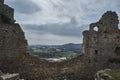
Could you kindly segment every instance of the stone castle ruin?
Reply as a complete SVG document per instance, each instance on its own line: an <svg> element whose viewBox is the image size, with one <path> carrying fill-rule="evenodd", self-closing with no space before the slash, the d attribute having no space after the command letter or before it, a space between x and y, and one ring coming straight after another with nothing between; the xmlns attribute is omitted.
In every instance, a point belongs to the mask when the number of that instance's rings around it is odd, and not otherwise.
<svg viewBox="0 0 120 80"><path fill-rule="evenodd" d="M88 31L84 31L83 34L84 37L83 42L83 51L84 55L87 55L87 59L86 62L89 63L105 63L109 61L111 59L115 59L120 58L120 31L118 27L119 22L118 17L116 13L111 11L107 11L98 22L90 24L90 28L89 26L90 29ZM95 30L95 28L97 29L99 30Z"/></svg>
<svg viewBox="0 0 120 80"><path fill-rule="evenodd" d="M106 12L98 22L90 24L90 30L82 32L84 37L83 40L83 54L74 58L70 60L67 60L63 62L57 63L51 63L36 56L31 55L27 54L27 50L28 46L27 41L25 38L24 33L18 23L15 23L14 16L14 9L4 4L4 0L0 0L0 70L4 73L17 73L21 74L16 77L24 78L26 80L81 80L83 77L83 80L93 80L93 77L97 70L102 69L104 64L106 64L108 65L104 68L108 68L109 61L111 66L114 62L116 63L120 62L120 31L118 28L119 21L116 13L111 11ZM120 69L120 64L114 64L111 68L111 69L115 66L117 66L118 69ZM98 28L98 30L96 32L94 28ZM95 68L99 66L100 67L99 69ZM17 79L9 79L12 80L19 80ZM94 66L91 67L90 64Z"/></svg>
<svg viewBox="0 0 120 80"><path fill-rule="evenodd" d="M0 56L13 56L22 55L26 53L27 53L27 48L28 44L27 46L27 41L24 36L24 33L20 27L19 24L15 23L14 16L14 9L5 4L4 5L4 0L0 0Z"/></svg>

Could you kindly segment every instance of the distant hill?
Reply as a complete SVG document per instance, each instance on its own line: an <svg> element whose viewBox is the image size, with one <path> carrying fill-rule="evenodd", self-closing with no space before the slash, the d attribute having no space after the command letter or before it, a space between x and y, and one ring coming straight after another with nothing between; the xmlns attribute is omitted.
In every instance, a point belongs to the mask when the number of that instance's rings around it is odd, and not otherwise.
<svg viewBox="0 0 120 80"><path fill-rule="evenodd" d="M29 49L32 48L55 48L53 49L57 48L61 48L69 50L76 50L76 49L81 51L82 49L82 44L80 44L68 43L69 44L57 45L31 45L30 44Z"/></svg>
<svg viewBox="0 0 120 80"><path fill-rule="evenodd" d="M37 55L41 57L42 58L52 58L65 57L70 58L75 56L81 54L82 48L82 44L78 44L68 43L69 44L59 45L33 45L29 46L29 53L33 55Z"/></svg>
<svg viewBox="0 0 120 80"><path fill-rule="evenodd" d="M61 45L60 47L68 49L77 49L81 50L82 48L82 44L79 44L69 43L67 44Z"/></svg>

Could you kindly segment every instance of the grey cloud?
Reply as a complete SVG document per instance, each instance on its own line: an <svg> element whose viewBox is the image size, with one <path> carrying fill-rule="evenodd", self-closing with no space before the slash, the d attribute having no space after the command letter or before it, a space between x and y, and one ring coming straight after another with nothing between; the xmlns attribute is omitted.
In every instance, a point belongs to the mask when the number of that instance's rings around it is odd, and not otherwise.
<svg viewBox="0 0 120 80"><path fill-rule="evenodd" d="M20 16L19 18L21 21L24 20L24 22L30 21L30 23L25 24L27 25L22 25L23 29L32 33L41 35L42 34L54 34L60 36L66 36L77 37L81 37L84 30L88 29L89 22L94 22L98 21L102 14L109 10L116 11L119 17L119 21L120 19L120 0L38 0L38 5L42 5L40 9L32 0L15 0L15 2L9 3L12 7L14 7L17 12L28 14L28 13L35 17L36 18L33 18L30 16L30 19L28 15L26 15L21 17L20 13L19 15L18 13L17 17ZM67 17L71 19L71 22L69 23L65 22L64 24L64 17ZM32 25L28 25L32 22L34 22L32 23L38 22L42 24ZM39 13L39 15L35 15L31 14L38 11L41 10ZM26 31L26 34L30 37L32 37L30 33L29 35ZM9 0L5 0L8 2L9 2ZM59 20L57 23L56 20ZM76 26L79 25L80 25L80 27ZM44 25L41 23L45 23ZM55 40L57 39L52 39ZM52 1L54 2L51 2ZM59 2L56 2L57 1ZM43 4L44 3L46 4ZM120 27L120 24L119 25Z"/></svg>
<svg viewBox="0 0 120 80"><path fill-rule="evenodd" d="M36 12L40 10L41 10L38 5L31 0L16 0L13 2L8 3L13 7L14 7L14 8L17 12L27 14L31 14Z"/></svg>
<svg viewBox="0 0 120 80"><path fill-rule="evenodd" d="M81 37L82 35L82 31L88 28L87 25L83 25L82 27L76 27L76 23L77 24L75 20L73 18L70 23L62 24L53 24L39 25L23 25L23 29L28 30L34 33L39 34L44 34L49 33L62 36L66 36L77 37Z"/></svg>

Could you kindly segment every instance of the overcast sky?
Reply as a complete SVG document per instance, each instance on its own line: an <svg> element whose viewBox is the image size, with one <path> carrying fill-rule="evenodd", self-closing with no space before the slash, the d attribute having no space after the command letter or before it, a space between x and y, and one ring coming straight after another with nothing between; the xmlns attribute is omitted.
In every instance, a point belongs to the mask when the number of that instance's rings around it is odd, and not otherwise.
<svg viewBox="0 0 120 80"><path fill-rule="evenodd" d="M5 0L5 3L14 8L15 10L15 20L19 23L24 31L29 44L31 45L36 44L55 44L74 43L82 43L82 31L88 29L89 24L95 22L99 20L102 14L109 10L116 11L120 17L120 0Z"/></svg>

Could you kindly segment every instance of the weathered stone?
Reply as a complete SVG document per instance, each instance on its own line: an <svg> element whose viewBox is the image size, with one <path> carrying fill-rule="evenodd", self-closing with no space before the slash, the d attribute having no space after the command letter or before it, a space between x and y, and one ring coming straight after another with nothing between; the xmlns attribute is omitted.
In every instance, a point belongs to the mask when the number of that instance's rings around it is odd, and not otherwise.
<svg viewBox="0 0 120 80"><path fill-rule="evenodd" d="M120 70L116 70L106 69L105 70L101 70L96 73L95 76L95 80L120 80Z"/></svg>
<svg viewBox="0 0 120 80"><path fill-rule="evenodd" d="M19 80L20 78L19 74L17 73L15 74L5 74L0 77L4 80Z"/></svg>
<svg viewBox="0 0 120 80"><path fill-rule="evenodd" d="M83 54L74 59L71 59L71 60L59 63L51 63L44 60L42 60L38 57L37 57L27 54L27 46L28 48L27 42L24 36L24 33L18 24L14 22L14 9L7 6L8 5L3 4L4 0L1 0L0 3L0 69L4 72L15 73L19 73L21 77L25 79L26 80L59 80L66 79L66 77L73 79L75 79L77 76L77 79L83 79L85 78L86 80L90 79L93 80L93 77L92 77L96 72L96 68L104 66L104 62L105 64L107 61L119 63L120 47L120 31L118 28L118 23L119 23L117 14L114 12L109 11L103 15L101 19L98 22L90 24L90 30L88 31L84 31L83 33L84 37L83 44ZM94 27L98 26L98 31L94 31ZM90 63L94 66L87 65L83 62ZM113 64L113 66L116 66L116 64ZM96 64L97 66L93 65ZM119 66L116 67L120 68ZM71 77L68 76L71 75Z"/></svg>
<svg viewBox="0 0 120 80"><path fill-rule="evenodd" d="M0 75L0 80L23 80L25 79L20 79L20 77L19 73L9 74L10 73L4 74L2 72L2 75Z"/></svg>
<svg viewBox="0 0 120 80"><path fill-rule="evenodd" d="M8 18L9 20L10 18L10 22L15 22L14 17L14 9L5 4L3 4L2 0L0 3L0 17L4 16Z"/></svg>
<svg viewBox="0 0 120 80"><path fill-rule="evenodd" d="M110 60L108 59L115 58L120 58L120 31L118 28L118 26L119 22L118 17L116 13L111 11L107 11L98 22L90 24L90 30L86 31L83 32L84 39L83 40L83 51L84 55L87 55L86 62L86 63L97 64L97 63L101 65L100 67L104 65L103 64L108 62ZM97 27L98 29L98 31L95 31L94 28Z"/></svg>
<svg viewBox="0 0 120 80"><path fill-rule="evenodd" d="M2 3L5 1L3 0L0 1L1 2L0 5L0 56L17 56L22 55L27 53L27 49L28 45L27 46L27 41L24 36L24 33L20 27L19 24L15 23L14 22L14 12L13 8L11 8L8 6Z"/></svg>

